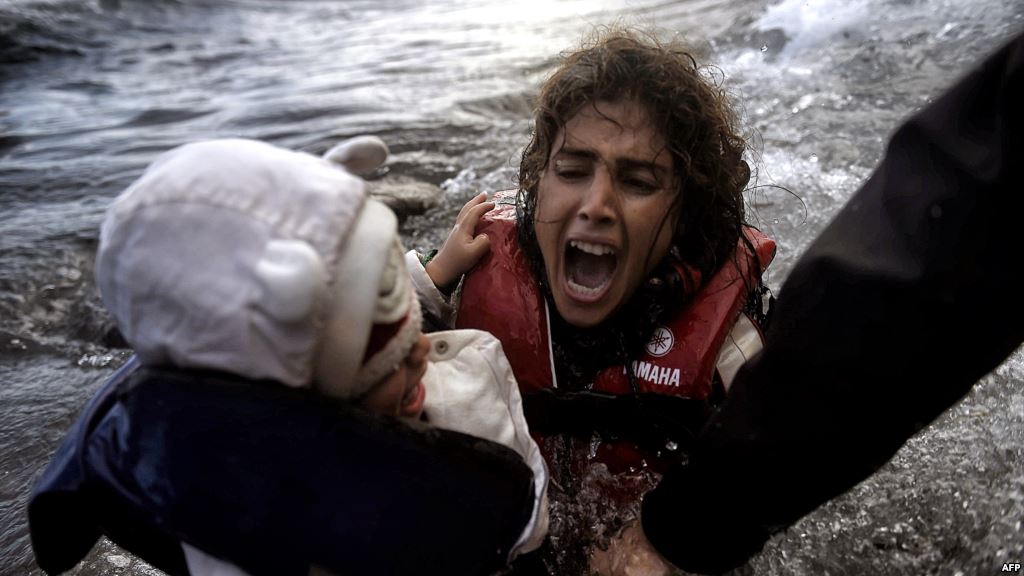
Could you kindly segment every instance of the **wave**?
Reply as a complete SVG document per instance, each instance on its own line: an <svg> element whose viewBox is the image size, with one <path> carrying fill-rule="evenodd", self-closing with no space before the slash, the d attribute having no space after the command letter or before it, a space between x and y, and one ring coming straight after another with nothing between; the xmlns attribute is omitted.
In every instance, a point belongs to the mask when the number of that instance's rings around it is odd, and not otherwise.
<svg viewBox="0 0 1024 576"><path fill-rule="evenodd" d="M197 110L154 108L143 111L122 125L121 127L137 127L158 125L182 122L207 115L213 112L213 110Z"/></svg>
<svg viewBox="0 0 1024 576"><path fill-rule="evenodd" d="M43 61L56 57L82 57L95 50L109 47L113 40L124 34L135 31L172 29L182 13L196 7L204 12L209 8L218 6L218 2L184 2L180 0L100 0L93 2L83 2L79 0L10 0L0 4L0 80L12 75L12 66ZM155 21L168 23L154 28Z"/></svg>
<svg viewBox="0 0 1024 576"><path fill-rule="evenodd" d="M47 1L41 0L28 1L14 0L0 6L0 36L3 40L4 57L6 62L33 61L48 55L82 55L90 50L108 45L109 34L116 31L109 13L95 3L70 0Z"/></svg>

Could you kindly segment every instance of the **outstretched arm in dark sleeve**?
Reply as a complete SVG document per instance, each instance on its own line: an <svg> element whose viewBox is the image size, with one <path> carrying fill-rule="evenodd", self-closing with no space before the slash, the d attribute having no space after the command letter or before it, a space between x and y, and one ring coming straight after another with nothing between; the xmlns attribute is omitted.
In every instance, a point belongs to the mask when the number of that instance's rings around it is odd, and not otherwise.
<svg viewBox="0 0 1024 576"><path fill-rule="evenodd" d="M742 369L722 409L704 431L688 465L674 470L643 500L642 525L647 538L664 557L685 570L715 572L738 565L760 549L768 537L875 472L914 434L962 397L974 383L1013 352L1024 338L1024 321L1016 280L1023 247L1018 234L1024 191L1024 37L1018 37L902 126L893 136L883 162L801 259L783 286L764 350Z"/></svg>

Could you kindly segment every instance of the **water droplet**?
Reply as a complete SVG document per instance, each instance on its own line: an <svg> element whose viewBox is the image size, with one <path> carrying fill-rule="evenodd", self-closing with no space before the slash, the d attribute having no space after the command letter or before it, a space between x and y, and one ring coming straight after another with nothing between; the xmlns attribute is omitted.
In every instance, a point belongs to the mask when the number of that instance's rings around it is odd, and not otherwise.
<svg viewBox="0 0 1024 576"><path fill-rule="evenodd" d="M62 267L57 270L57 273L63 277L73 281L78 281L81 277L81 272L74 268Z"/></svg>
<svg viewBox="0 0 1024 576"><path fill-rule="evenodd" d="M793 107L791 110L792 114L796 114L801 110L797 107Z"/></svg>
<svg viewBox="0 0 1024 576"><path fill-rule="evenodd" d="M778 218L774 218L776 219L773 219L773 224L777 224L779 223L779 219Z"/></svg>
<svg viewBox="0 0 1024 576"><path fill-rule="evenodd" d="M763 44L761 48L760 49L761 52L767 52L768 48L767 44Z"/></svg>
<svg viewBox="0 0 1024 576"><path fill-rule="evenodd" d="M667 451L673 452L677 450L679 445L675 442L671 440L670 440L666 442L665 447Z"/></svg>
<svg viewBox="0 0 1024 576"><path fill-rule="evenodd" d="M816 154L811 154L810 157L810 162L815 163L817 163L819 159L818 155Z"/></svg>
<svg viewBox="0 0 1024 576"><path fill-rule="evenodd" d="M95 355L85 354L78 360L77 365L80 367L103 368L108 366L114 360L113 356L108 354L104 355Z"/></svg>

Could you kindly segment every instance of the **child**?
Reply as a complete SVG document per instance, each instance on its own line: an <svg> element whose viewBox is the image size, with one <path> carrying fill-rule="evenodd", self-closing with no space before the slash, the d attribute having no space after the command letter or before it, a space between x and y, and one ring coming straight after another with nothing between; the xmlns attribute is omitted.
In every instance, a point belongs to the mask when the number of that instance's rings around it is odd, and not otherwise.
<svg viewBox="0 0 1024 576"><path fill-rule="evenodd" d="M319 158L250 140L221 140L188 144L164 154L109 208L102 229L96 267L97 282L105 303L143 367L209 370L311 390L324 397L343 400L369 411L466 433L504 444L521 455L535 475L533 511L509 556L537 548L547 531L546 488L547 470L526 426L517 385L498 342L484 332L462 330L422 335L420 308L406 272L394 214L383 205L365 197L363 182L345 170L371 171L384 161L388 150L378 139L366 137L345 142ZM245 574L236 566L183 542L190 574Z"/></svg>

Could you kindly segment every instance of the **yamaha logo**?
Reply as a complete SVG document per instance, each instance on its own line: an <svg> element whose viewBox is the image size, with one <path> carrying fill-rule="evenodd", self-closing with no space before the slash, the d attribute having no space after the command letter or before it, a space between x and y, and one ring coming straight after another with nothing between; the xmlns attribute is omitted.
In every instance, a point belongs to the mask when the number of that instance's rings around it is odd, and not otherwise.
<svg viewBox="0 0 1024 576"><path fill-rule="evenodd" d="M674 336L671 330L663 326L659 326L655 330L646 346L647 353L655 357L661 357L667 354L674 346Z"/></svg>

